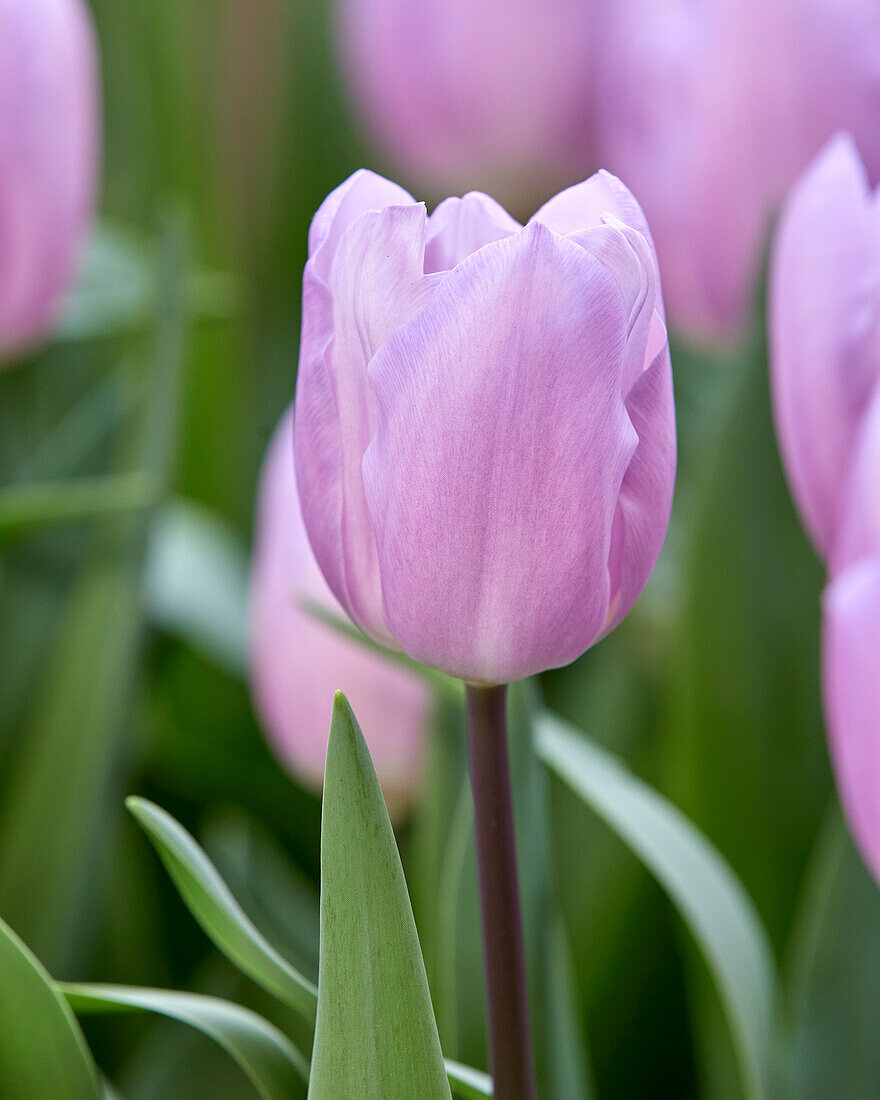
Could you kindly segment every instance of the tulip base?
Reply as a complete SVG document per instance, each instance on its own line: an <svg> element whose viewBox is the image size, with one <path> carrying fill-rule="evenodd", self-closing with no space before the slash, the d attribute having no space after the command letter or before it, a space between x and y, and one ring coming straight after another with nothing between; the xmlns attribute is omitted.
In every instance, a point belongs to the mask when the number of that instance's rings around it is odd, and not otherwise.
<svg viewBox="0 0 880 1100"><path fill-rule="evenodd" d="M475 812L475 830L480 890L491 1058L495 1100L535 1100L534 1066L529 1021L525 959L513 816L505 709L507 687L466 685L470 770Z"/></svg>

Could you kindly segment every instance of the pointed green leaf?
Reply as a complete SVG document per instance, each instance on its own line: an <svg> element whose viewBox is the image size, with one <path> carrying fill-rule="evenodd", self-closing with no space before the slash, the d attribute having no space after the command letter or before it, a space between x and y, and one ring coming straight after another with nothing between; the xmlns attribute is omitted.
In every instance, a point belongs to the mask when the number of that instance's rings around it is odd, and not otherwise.
<svg viewBox="0 0 880 1100"><path fill-rule="evenodd" d="M78 1015L141 1012L157 1014L179 1021L205 1034L225 1050L238 1064L264 1100L289 1100L304 1093L304 1084L308 1079L308 1066L304 1057L276 1027L251 1010L218 998L204 995L124 986L58 983L58 989Z"/></svg>
<svg viewBox="0 0 880 1100"><path fill-rule="evenodd" d="M393 831L363 736L345 698L339 692L334 703L325 774L322 826L321 944L318 1010L309 1100L339 1100L343 1096L365 1100L417 1097L421 1100L449 1100L450 1093L414 920Z"/></svg>
<svg viewBox="0 0 880 1100"><path fill-rule="evenodd" d="M314 1019L317 1000L316 988L275 950L252 924L205 853L188 832L165 811L145 799L130 797L126 804L152 842L188 908L208 936L231 961L262 987L308 1019Z"/></svg>
<svg viewBox="0 0 880 1100"><path fill-rule="evenodd" d="M546 711L538 719L538 750L545 763L600 816L644 863L668 893L693 934L714 976L734 1039L747 1096L756 1099L771 1096L771 1046L777 1002L777 975L766 932L748 895L724 859L703 836L671 803L628 771L618 760L560 719Z"/></svg>
<svg viewBox="0 0 880 1100"><path fill-rule="evenodd" d="M102 1089L97 1071L80 1029L64 998L59 996L44 968L5 923L0 920L0 1096L16 1100L44 1100L48 1097L63 1097L67 1100L101 1100Z"/></svg>

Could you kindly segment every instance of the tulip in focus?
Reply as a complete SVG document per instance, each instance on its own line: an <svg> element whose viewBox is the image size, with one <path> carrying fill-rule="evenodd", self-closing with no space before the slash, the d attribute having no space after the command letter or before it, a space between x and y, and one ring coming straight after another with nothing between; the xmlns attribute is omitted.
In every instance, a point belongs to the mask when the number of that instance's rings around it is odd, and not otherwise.
<svg viewBox="0 0 880 1100"><path fill-rule="evenodd" d="M834 551L835 572L823 600L824 621L823 654L825 708L840 797L850 828L868 867L880 883L880 389L878 385L860 437L843 506L841 527Z"/></svg>
<svg viewBox="0 0 880 1100"><path fill-rule="evenodd" d="M596 163L594 144L595 74L600 4L593 0L449 0L442 4L424 0L342 0L338 18L342 49L353 97L362 117L384 150L414 180L442 190L486 189L519 206L582 178Z"/></svg>
<svg viewBox="0 0 880 1100"><path fill-rule="evenodd" d="M303 329L297 390L295 452L303 516L313 550L332 591L353 620L372 638L430 666L477 684L501 684L569 663L620 622L642 590L656 562L668 525L676 457L671 370L656 264L647 224L635 199L617 179L603 172L551 199L524 228L484 193L444 200L431 216L400 187L370 172L358 172L329 196L312 222L304 281Z"/></svg>
<svg viewBox="0 0 880 1100"><path fill-rule="evenodd" d="M264 726L280 758L298 775L318 787L322 784L328 732L327 719L328 700L338 688L345 691L359 715L386 798L393 811L402 812L415 795L422 768L423 751L430 718L431 692L423 681L321 623L302 604L306 600L337 614L341 613L315 563L301 519L293 461L293 410L283 416L268 450L261 476L258 505L256 544L251 586L250 677L255 703Z"/></svg>
<svg viewBox="0 0 880 1100"><path fill-rule="evenodd" d="M0 361L38 339L51 324L74 270L94 206L99 156L99 110L98 65L92 24L84 0L0 0Z"/></svg>
<svg viewBox="0 0 880 1100"><path fill-rule="evenodd" d="M852 139L843 134L832 141L796 186L785 208L774 247L772 263L771 328L774 411L783 459L803 520L823 558L830 559L839 524L841 505L855 441L872 392L880 379L880 194L873 194Z"/></svg>
<svg viewBox="0 0 880 1100"><path fill-rule="evenodd" d="M614 0L602 53L600 150L603 160L639 194L657 242L666 300L673 321L702 337L726 340L738 334L749 316L772 214L797 176L834 133L845 128L855 135L873 181L880 179L880 7L871 0Z"/></svg>

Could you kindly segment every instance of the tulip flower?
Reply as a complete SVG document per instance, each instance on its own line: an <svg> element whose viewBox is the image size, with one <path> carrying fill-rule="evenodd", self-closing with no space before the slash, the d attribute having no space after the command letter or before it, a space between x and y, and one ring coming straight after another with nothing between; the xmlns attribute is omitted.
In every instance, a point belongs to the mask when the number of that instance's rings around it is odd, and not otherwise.
<svg viewBox="0 0 880 1100"><path fill-rule="evenodd" d="M880 7L874 0L695 0L617 0L608 7L610 18L602 55L599 145L603 161L631 185L643 203L657 242L667 304L673 321L701 337L726 340L736 336L749 316L771 216L795 179L833 134L842 128L853 131L874 181L880 177Z"/></svg>
<svg viewBox="0 0 880 1100"><path fill-rule="evenodd" d="M871 394L880 376L880 196L870 193L867 177L851 137L841 136L832 141L796 186L783 213L773 252L771 300L772 374L775 417L783 460L803 520L823 558L829 559L837 532L841 505L855 439Z"/></svg>
<svg viewBox="0 0 880 1100"><path fill-rule="evenodd" d="M39 338L53 320L74 270L95 201L99 142L98 65L92 23L84 0L1 0L0 5L0 273L0 361Z"/></svg>
<svg viewBox="0 0 880 1100"><path fill-rule="evenodd" d="M556 187L575 182L595 166L594 129L595 95L594 80L600 5L596 0L506 0L448 0L443 5L424 0L343 0L338 14L342 53L355 105L380 145L413 180L449 191L477 187L501 194L512 202L529 204L523 195L549 195Z"/></svg>
<svg viewBox="0 0 880 1100"><path fill-rule="evenodd" d="M653 569L667 529L675 471L675 431L670 364L657 271L648 227L636 200L618 180L604 172L552 198L524 228L490 197L477 193L446 200L431 214L395 183L360 171L330 195L312 222L304 281L303 328L296 405L295 451L303 517L316 558L336 598L367 635L424 663L474 683L501 684L569 663L615 626L630 609Z"/></svg>
<svg viewBox="0 0 880 1100"><path fill-rule="evenodd" d="M834 551L834 575L823 600L824 620L823 657L825 707L840 796L852 833L872 874L880 881L880 686L880 386L876 387L856 451L842 511L841 527Z"/></svg>
<svg viewBox="0 0 880 1100"><path fill-rule="evenodd" d="M281 760L298 776L317 787L322 782L327 741L327 703L337 689L344 689L358 712L387 801L394 811L403 812L417 790L431 708L430 689L416 675L381 658L317 619L305 606L305 601L332 613L342 614L314 560L301 519L293 462L293 410L283 416L269 447L261 476L257 520L258 529L251 584L250 677L256 707L269 737Z"/></svg>

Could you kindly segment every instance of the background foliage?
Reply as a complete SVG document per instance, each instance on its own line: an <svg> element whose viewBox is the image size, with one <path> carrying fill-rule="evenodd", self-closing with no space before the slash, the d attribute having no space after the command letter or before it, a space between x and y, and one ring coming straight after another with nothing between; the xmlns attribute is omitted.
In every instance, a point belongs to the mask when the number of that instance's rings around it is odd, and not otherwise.
<svg viewBox="0 0 880 1100"><path fill-rule="evenodd" d="M57 340L0 380L0 645L0 913L56 979L174 988L232 998L296 1033L290 1012L240 975L200 931L122 804L125 795L141 794L169 810L199 839L254 921L309 980L316 980L320 802L283 772L262 742L243 677L244 582L258 462L295 383L300 282L309 218L325 194L361 163L383 167L354 130L334 67L329 6L317 0L95 1L105 77L106 163L102 221ZM782 979L781 1034L773 1069L798 1098L880 1095L878 1054L880 899L843 833L833 801L818 691L818 599L822 574L790 505L772 439L762 318L756 316L752 341L726 356L676 343L674 357L682 465L670 538L652 585L622 628L575 664L534 686L549 707L615 753L683 810L725 856L755 903ZM521 814L533 974L565 974L567 987L536 977L543 1007L539 1055L604 1096L741 1096L734 1049L713 980L673 904L631 850L676 894L638 845L583 803L573 765L542 734L542 754L558 764L519 781L520 803L549 809ZM427 793L399 836L445 1054L484 1067L484 1029L468 802L462 791L461 729L448 703L439 712ZM253 1087L208 1040L165 1020L135 1015L87 1019L85 1032L102 1068L128 1097L249 1096ZM72 499L32 487L83 478ZM549 892L559 901L550 935L540 907Z"/></svg>

